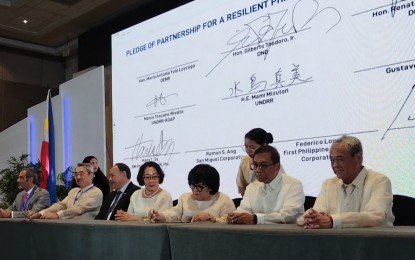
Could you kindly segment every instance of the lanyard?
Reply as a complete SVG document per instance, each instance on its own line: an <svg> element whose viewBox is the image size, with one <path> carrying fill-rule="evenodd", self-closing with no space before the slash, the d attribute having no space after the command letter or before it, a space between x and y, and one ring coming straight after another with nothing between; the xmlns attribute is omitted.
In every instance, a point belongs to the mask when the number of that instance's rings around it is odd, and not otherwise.
<svg viewBox="0 0 415 260"><path fill-rule="evenodd" d="M34 186L33 189L28 196L26 200L27 201L23 200L23 202L21 206L21 211L23 211L27 210L27 207L31 198L35 192L35 191L37 187L38 186Z"/></svg>
<svg viewBox="0 0 415 260"><path fill-rule="evenodd" d="M94 187L92 184L92 186L85 190L81 192L81 190L79 190L74 200L74 203L73 204L75 205L79 198L85 193L92 189Z"/></svg>

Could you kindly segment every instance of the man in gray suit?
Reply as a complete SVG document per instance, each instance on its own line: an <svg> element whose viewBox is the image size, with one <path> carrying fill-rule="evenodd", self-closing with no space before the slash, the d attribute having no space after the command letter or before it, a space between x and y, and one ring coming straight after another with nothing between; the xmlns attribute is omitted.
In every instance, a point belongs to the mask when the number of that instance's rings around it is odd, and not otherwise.
<svg viewBox="0 0 415 260"><path fill-rule="evenodd" d="M38 181L38 176L36 172L33 168L23 168L20 172L17 181L20 189L24 189L17 194L16 198L12 205L7 209L0 208L0 218L21 218L26 217L28 212L37 212L46 208L50 206L50 197L48 191L37 186L36 184Z"/></svg>

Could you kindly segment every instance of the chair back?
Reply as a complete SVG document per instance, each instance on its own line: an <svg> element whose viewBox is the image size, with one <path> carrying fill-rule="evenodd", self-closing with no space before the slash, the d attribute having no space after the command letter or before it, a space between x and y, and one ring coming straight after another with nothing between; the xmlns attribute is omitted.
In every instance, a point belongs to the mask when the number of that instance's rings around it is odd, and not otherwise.
<svg viewBox="0 0 415 260"><path fill-rule="evenodd" d="M305 196L304 209L305 211L313 207L316 199L316 197L310 196Z"/></svg>
<svg viewBox="0 0 415 260"><path fill-rule="evenodd" d="M172 201L173 205L173 207L177 205L178 203L178 199L176 199Z"/></svg>
<svg viewBox="0 0 415 260"><path fill-rule="evenodd" d="M393 195L393 204L392 211L395 217L394 226L415 226L415 198L410 197L401 195Z"/></svg>
<svg viewBox="0 0 415 260"><path fill-rule="evenodd" d="M238 208L241 202L242 198L236 198L232 199L234 203L236 209L237 208Z"/></svg>

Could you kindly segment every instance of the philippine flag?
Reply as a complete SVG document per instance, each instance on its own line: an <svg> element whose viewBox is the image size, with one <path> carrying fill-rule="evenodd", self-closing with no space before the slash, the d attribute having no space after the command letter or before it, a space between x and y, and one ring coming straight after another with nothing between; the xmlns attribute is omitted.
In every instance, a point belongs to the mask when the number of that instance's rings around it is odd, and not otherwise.
<svg viewBox="0 0 415 260"><path fill-rule="evenodd" d="M56 196L56 187L55 164L55 141L54 126L51 96L50 89L47 95L46 104L47 102L46 111L46 116L44 122L43 140L41 150L41 156L42 172L41 176L40 185L42 188L47 189L50 195L50 199L51 203L55 203L57 201Z"/></svg>

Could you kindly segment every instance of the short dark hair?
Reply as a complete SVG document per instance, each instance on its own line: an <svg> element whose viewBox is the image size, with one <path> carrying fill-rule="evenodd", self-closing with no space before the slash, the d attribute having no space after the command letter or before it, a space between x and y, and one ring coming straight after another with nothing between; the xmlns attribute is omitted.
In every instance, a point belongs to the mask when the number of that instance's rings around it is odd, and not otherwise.
<svg viewBox="0 0 415 260"><path fill-rule="evenodd" d="M122 171L126 172L126 175L129 180L131 177L131 171L130 169L126 164L122 163L116 163L115 166L117 166L120 171Z"/></svg>
<svg viewBox="0 0 415 260"><path fill-rule="evenodd" d="M141 187L145 185L144 180L144 172L146 168L151 167L155 168L156 171L159 176L159 184L162 184L164 179L165 174L158 163L151 161L149 161L140 166L137 177L137 181Z"/></svg>
<svg viewBox="0 0 415 260"><path fill-rule="evenodd" d="M37 185L38 185L38 174L34 168L32 167L24 167L26 168L22 168L21 171L24 171L26 176L26 179L32 178L33 179L33 183Z"/></svg>
<svg viewBox="0 0 415 260"><path fill-rule="evenodd" d="M210 194L213 195L217 193L219 189L220 183L220 177L218 172L213 166L206 164L198 164L192 169L190 171L188 175L188 182L189 186L191 185L195 185L201 183L207 185L210 190Z"/></svg>
<svg viewBox="0 0 415 260"><path fill-rule="evenodd" d="M272 134L265 131L264 129L260 128L255 128L246 133L244 137L254 141L258 144L260 145L272 143L273 142L273 138Z"/></svg>
<svg viewBox="0 0 415 260"><path fill-rule="evenodd" d="M271 159L273 163L280 163L280 157L279 153L275 147L268 145L261 145L254 153L254 157L258 154L262 154L266 153L270 154Z"/></svg>

